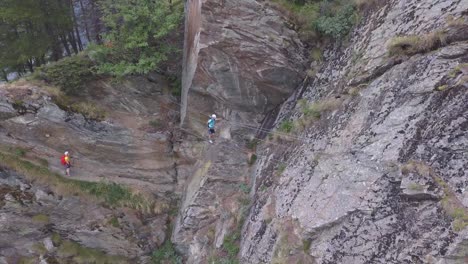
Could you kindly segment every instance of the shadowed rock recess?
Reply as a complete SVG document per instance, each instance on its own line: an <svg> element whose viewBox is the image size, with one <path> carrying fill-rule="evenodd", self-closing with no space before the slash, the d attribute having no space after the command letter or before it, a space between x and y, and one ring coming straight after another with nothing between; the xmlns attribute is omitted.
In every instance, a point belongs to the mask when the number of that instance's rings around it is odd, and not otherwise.
<svg viewBox="0 0 468 264"><path fill-rule="evenodd" d="M205 113L216 112L232 120L245 121L260 119L269 111L288 97L301 81L304 69L303 47L297 36L296 32L286 27L284 19L274 10L266 6L263 2L251 0L219 1L191 0L186 2L186 27L182 87L182 121L189 124L193 127L200 127L199 120L200 116L199 112ZM204 121L207 114L201 116Z"/></svg>

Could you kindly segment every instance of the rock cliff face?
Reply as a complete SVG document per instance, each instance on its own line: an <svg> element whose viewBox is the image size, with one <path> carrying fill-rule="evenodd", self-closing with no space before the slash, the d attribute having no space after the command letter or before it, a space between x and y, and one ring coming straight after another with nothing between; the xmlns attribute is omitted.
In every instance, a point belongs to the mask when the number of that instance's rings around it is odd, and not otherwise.
<svg viewBox="0 0 468 264"><path fill-rule="evenodd" d="M32 183L17 173L0 168L0 263L78 263L82 262L89 263L97 262L102 263L143 263L146 259L141 257L148 254L157 244L161 244L165 238L165 231L166 216L143 218L135 210L117 210L104 207L92 201L68 196L63 197L55 194L47 187Z"/></svg>
<svg viewBox="0 0 468 264"><path fill-rule="evenodd" d="M0 154L6 152L62 174L59 158L63 150L70 149L77 163L71 172L76 180L98 181L107 180L127 185L165 203L181 197L179 212L173 224L171 238L188 263L229 262L236 258L245 263L466 263L468 256L468 155L468 2L457 0L409 0L369 1L361 20L344 44L336 44L324 50L324 61L317 70L316 76L304 79L303 46L281 16L262 1L246 0L225 1L187 0L181 118L192 130L174 128L178 112L171 98L163 95L166 85L161 78L132 77L119 84L103 81L93 84L84 97L107 112L106 119L98 122L59 108L53 101L47 87L22 82L0 86ZM86 263L78 254L91 250L98 263L148 263L148 254L168 237L171 218L167 208L144 214L131 209L111 208L70 194L62 196L43 183L31 181L0 163L0 263L72 261ZM252 137L254 130L239 131L238 121L260 126L265 115L276 116L271 110L284 100L270 135L246 146L244 140ZM218 123L221 134L211 146L196 133L205 130L205 116L212 112L228 118ZM279 130L287 122L292 132Z"/></svg>
<svg viewBox="0 0 468 264"><path fill-rule="evenodd" d="M169 222L170 205L181 194L198 145L193 143L186 147L177 140L172 128L177 119L177 105L162 91L167 89L164 79L153 75L150 81L142 77L131 77L120 83L101 81L90 84L80 100L87 100L84 110L99 107L98 115L106 115L103 121L89 120L81 114L61 110L52 98L56 93L54 89L43 84L21 81L0 86L0 263L58 263L113 263L147 263L153 250L163 243L170 233ZM87 182L115 182L130 187L156 203L153 208L110 208L98 201L75 195L75 189L57 184L50 175L50 184L47 179L38 180L35 174L40 172L64 174L60 158L64 150L70 150L72 157L71 179ZM28 178L11 170L11 162L6 160L4 155L9 155L25 162L20 164L19 169L31 169L31 162L40 168ZM122 193L115 189L115 198L119 199Z"/></svg>
<svg viewBox="0 0 468 264"><path fill-rule="evenodd" d="M303 48L295 32L287 28L279 13L265 6L262 2L251 0L221 1L213 1L191 0L186 2L186 27L182 87L182 121L188 123L193 127L204 128L197 120L204 120L210 113L215 112L227 118L238 121L261 118L267 112L287 98L301 81L304 67Z"/></svg>
<svg viewBox="0 0 468 264"><path fill-rule="evenodd" d="M254 168L246 169L244 147L234 140L218 143L228 150L234 146L243 149L227 157L219 146L207 149L191 179L172 238L189 257L189 263L206 263L207 259L222 258L229 254L229 244L241 228L240 263L461 263L467 259L468 219L466 186L467 168L467 86L468 36L466 16L468 5L462 1L393 1L374 1L368 6L360 23L351 34L348 44L329 47L324 53L325 62L321 65L315 77L306 79L305 85L294 93L283 105L276 121L277 126L286 121L292 125L292 133L273 130L270 140L261 141L257 149L258 160ZM244 8L261 5L250 1L233 1L230 10L236 17L225 18L224 2L219 3L188 1L188 21L197 21L187 26L184 95L183 111L194 112L241 107L261 114L272 108L254 100L260 97L230 97L229 93L241 89L263 91L260 87L246 83L232 81L234 75L271 82L266 76L252 75L251 65L263 69L257 64L242 64L240 58L264 57L244 49L231 49L243 46L245 39L231 38L233 27L237 33L243 24L237 18L251 13ZM251 203L238 201L228 190L240 182L251 183ZM212 168L237 163L238 169L234 180L231 173ZM261 29L249 27L249 36L275 27L261 25ZM234 214L237 208L249 209L249 214ZM389 55L389 46L400 50ZM253 177L238 177L249 172ZM302 69L297 65L288 65L296 70ZM259 41L267 50L271 46ZM237 27L228 25L235 20ZM219 31L219 24L226 25ZM407 35L411 38L397 38ZM232 89L238 83L240 88Z"/></svg>
<svg viewBox="0 0 468 264"><path fill-rule="evenodd" d="M310 82L283 106L276 123L292 120L295 134L282 135L278 141L263 144L260 153L263 157L256 163L254 204L243 230L241 253L242 263L463 263L467 261L468 219L467 173L468 169L468 109L467 70L468 52L467 1L406 1L394 0L376 4L352 34L348 47L334 47L325 51L326 62ZM427 38L432 31L442 35L448 41L440 43L440 48L410 55L404 50L412 46L403 46L401 55L388 56L387 45L395 45L395 37L402 35L415 35L422 39Z"/></svg>
<svg viewBox="0 0 468 264"><path fill-rule="evenodd" d="M285 19L276 11L259 1L248 0L224 1L211 1L191 0L186 2L186 19L181 119L184 125L203 133L206 128L206 117L214 112L223 118L217 126L220 136L215 145L204 148L202 155L193 169L186 186L178 218L176 222L172 238L182 252L189 257L187 263L206 263L220 255L224 240L239 232L249 206L248 198L251 169L248 163L250 151L246 149L243 141L230 139L244 137L232 132L244 129L243 134L253 135L255 131L235 126L233 122L260 122L267 113L287 98L302 80L304 73L304 49L296 33L287 27Z"/></svg>
<svg viewBox="0 0 468 264"><path fill-rule="evenodd" d="M87 120L82 115L64 111L55 104L46 88L21 82L1 87L0 111L2 116L0 139L2 144L24 148L47 161L50 169L62 173L60 157L65 150L71 151L76 163L73 173L78 179L97 181L104 179L135 186L150 191L156 191L160 193L177 191L178 181L183 187L183 179L179 179L175 166L176 160L172 154L171 135L168 129L177 114L169 109L176 109L171 100L161 94L165 86L161 78L159 84L151 82L142 77L131 78L120 84L114 84L104 81L90 84L88 95L83 95L86 101L97 106L105 117L103 122Z"/></svg>

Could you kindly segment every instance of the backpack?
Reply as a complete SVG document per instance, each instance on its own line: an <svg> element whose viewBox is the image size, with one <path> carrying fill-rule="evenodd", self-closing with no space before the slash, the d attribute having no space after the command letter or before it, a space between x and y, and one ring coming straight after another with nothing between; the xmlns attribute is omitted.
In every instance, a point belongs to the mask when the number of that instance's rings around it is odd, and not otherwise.
<svg viewBox="0 0 468 264"><path fill-rule="evenodd" d="M214 128L215 124L215 120L211 118L208 120L208 128Z"/></svg>
<svg viewBox="0 0 468 264"><path fill-rule="evenodd" d="M62 155L61 159L61 163L62 165L66 165L67 163L65 158L67 157L64 155Z"/></svg>

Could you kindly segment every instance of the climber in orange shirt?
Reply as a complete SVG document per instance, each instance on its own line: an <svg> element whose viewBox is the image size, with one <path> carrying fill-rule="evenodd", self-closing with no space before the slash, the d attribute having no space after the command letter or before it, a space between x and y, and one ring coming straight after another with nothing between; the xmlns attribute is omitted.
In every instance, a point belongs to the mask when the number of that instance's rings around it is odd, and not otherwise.
<svg viewBox="0 0 468 264"><path fill-rule="evenodd" d="M64 155L62 155L61 160L62 165L65 167L65 172L67 176L70 176L70 172L71 164L70 156L68 151L65 151Z"/></svg>

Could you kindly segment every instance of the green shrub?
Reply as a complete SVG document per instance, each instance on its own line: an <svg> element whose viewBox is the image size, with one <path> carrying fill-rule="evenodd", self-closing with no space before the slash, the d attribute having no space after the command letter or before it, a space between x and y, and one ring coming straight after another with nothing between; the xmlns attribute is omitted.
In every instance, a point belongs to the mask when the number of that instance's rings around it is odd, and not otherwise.
<svg viewBox="0 0 468 264"><path fill-rule="evenodd" d="M16 100L12 103L12 107L17 111L20 113L25 113L27 109L26 110L26 106L25 106L23 101L21 100Z"/></svg>
<svg viewBox="0 0 468 264"><path fill-rule="evenodd" d="M78 55L76 56L68 57L37 69L36 77L51 83L59 88L68 95L79 95L87 82L92 80L95 76L93 72L93 63L86 55Z"/></svg>
<svg viewBox="0 0 468 264"><path fill-rule="evenodd" d="M308 103L307 100L303 99L302 99L298 102L302 112L306 117L310 117L319 118L321 117L321 105L318 103Z"/></svg>
<svg viewBox="0 0 468 264"><path fill-rule="evenodd" d="M119 202L128 200L132 198L132 193L128 188L123 186L116 183L112 183L98 182L99 183L89 182L80 181L75 183L83 190L95 196L103 199L107 204L114 205L119 204Z"/></svg>
<svg viewBox="0 0 468 264"><path fill-rule="evenodd" d="M154 128L159 128L163 125L162 124L160 120L151 120L149 123L150 126Z"/></svg>
<svg viewBox="0 0 468 264"><path fill-rule="evenodd" d="M250 193L250 188L247 184L243 183L241 184L239 184L239 188L243 193L248 194Z"/></svg>
<svg viewBox="0 0 468 264"><path fill-rule="evenodd" d="M251 150L254 150L258 144L259 143L259 139L255 138L250 140L247 140L246 144L246 147Z"/></svg>
<svg viewBox="0 0 468 264"><path fill-rule="evenodd" d="M169 263L173 264L177 264L182 263L182 258L176 251L174 246L171 241L167 240L166 241L160 248L159 248L154 251L151 257L152 263L155 264L169 264Z"/></svg>
<svg viewBox="0 0 468 264"><path fill-rule="evenodd" d="M294 128L294 124L293 121L289 120L284 120L286 121L281 122L279 126L279 130L282 132L288 133L292 132Z"/></svg>
<svg viewBox="0 0 468 264"><path fill-rule="evenodd" d="M252 154L248 162L249 166L250 165L256 164L254 163L256 162L258 157L257 156L256 154Z"/></svg>
<svg viewBox="0 0 468 264"><path fill-rule="evenodd" d="M235 233L229 234L224 237L223 244L223 249L227 252L228 256L232 258L236 257L239 252L240 248L239 246L240 232L236 231Z"/></svg>
<svg viewBox="0 0 468 264"><path fill-rule="evenodd" d="M77 102L70 105L69 104L69 109L73 112L82 114L85 118L93 120L101 121L105 119L107 114L107 112L102 108L91 102Z"/></svg>
<svg viewBox="0 0 468 264"><path fill-rule="evenodd" d="M319 32L325 35L336 39L340 39L347 35L355 23L357 16L355 10L355 6L351 3L349 3L339 7L335 14L331 14L320 16L317 20L316 25Z"/></svg>
<svg viewBox="0 0 468 264"><path fill-rule="evenodd" d="M172 77L170 78L171 82L170 85L171 89L171 93L173 96L180 97L182 92L182 85L181 78L177 77Z"/></svg>
<svg viewBox="0 0 468 264"><path fill-rule="evenodd" d="M310 249L311 243L312 241L308 239L305 239L301 242L303 242L303 249L304 253L306 253L307 254Z"/></svg>
<svg viewBox="0 0 468 264"><path fill-rule="evenodd" d="M286 168L286 164L281 163L280 165L279 163L277 170L277 174L280 175L284 172Z"/></svg>
<svg viewBox="0 0 468 264"><path fill-rule="evenodd" d="M177 0L169 1L158 1L136 0L132 1L124 0L101 0L100 5L102 20L106 27L106 32L102 35L106 42L102 45L92 45L88 48L90 55L97 63L97 71L100 73L109 74L115 76L123 76L131 74L145 74L161 67L163 63L171 59L173 55L181 51L169 40L178 32L183 19L184 1Z"/></svg>
<svg viewBox="0 0 468 264"><path fill-rule="evenodd" d="M16 156L20 157L24 157L26 155L27 151L26 149L18 147L14 147L16 148L13 148L13 151Z"/></svg>
<svg viewBox="0 0 468 264"><path fill-rule="evenodd" d="M113 217L109 219L108 224L109 224L114 227L119 228L120 226L120 224L117 217L113 216Z"/></svg>
<svg viewBox="0 0 468 264"><path fill-rule="evenodd" d="M51 237L51 239L53 243L54 246L57 247L62 243L62 239L60 235L61 234L55 233L53 233Z"/></svg>
<svg viewBox="0 0 468 264"><path fill-rule="evenodd" d="M355 2L346 0L324 0L320 1L312 0L295 1L287 0L275 0L280 6L290 12L294 21L298 25L298 30L302 38L307 41L316 41L321 39L316 37L320 34L336 39L340 39L347 35L357 20L358 16Z"/></svg>

